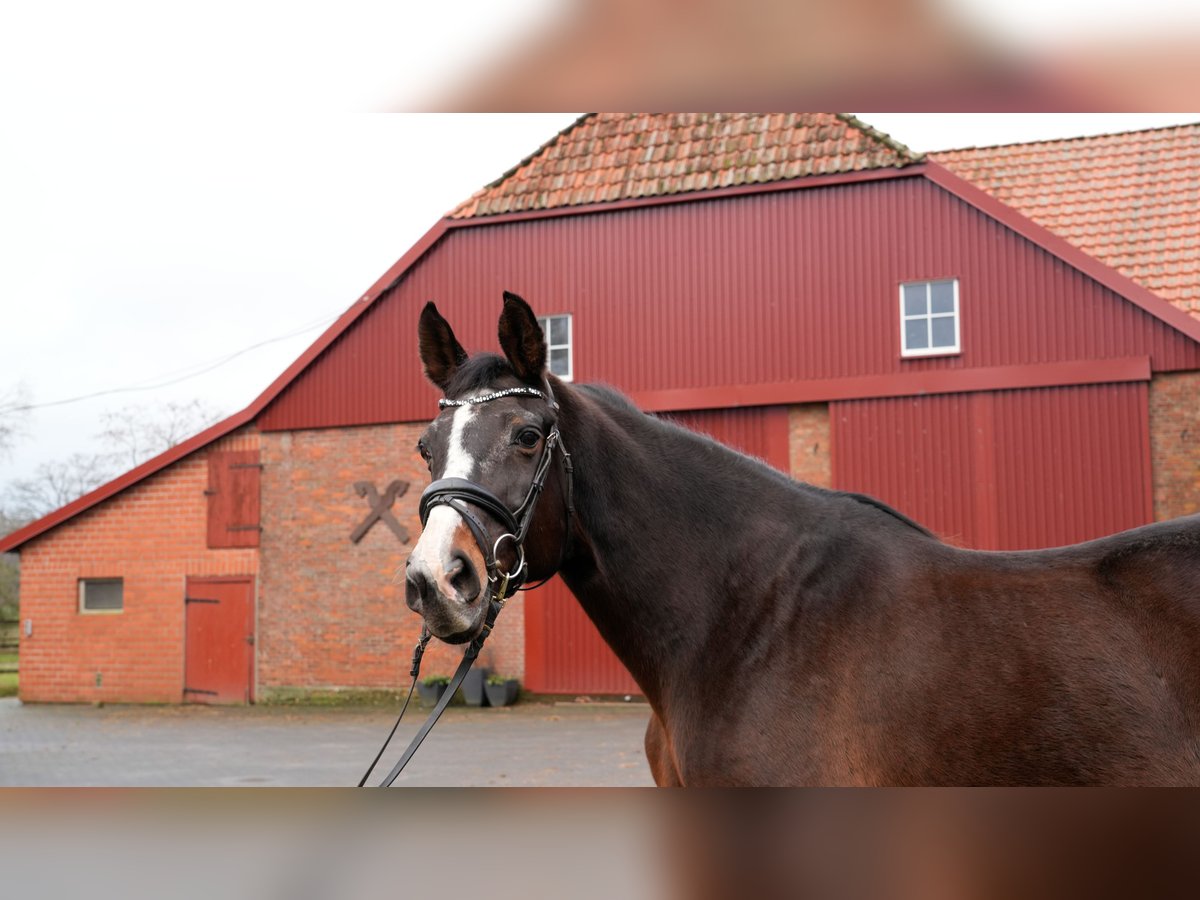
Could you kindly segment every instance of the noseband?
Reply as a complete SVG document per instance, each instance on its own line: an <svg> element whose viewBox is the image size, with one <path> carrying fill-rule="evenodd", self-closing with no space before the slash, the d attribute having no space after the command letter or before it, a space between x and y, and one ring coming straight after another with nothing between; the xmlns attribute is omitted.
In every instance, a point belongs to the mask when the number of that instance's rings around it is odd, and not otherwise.
<svg viewBox="0 0 1200 900"><path fill-rule="evenodd" d="M467 479L453 477L436 480L427 487L420 498L418 510L422 528L426 525L432 507L443 505L448 506L459 514L472 532L486 564L489 594L502 606L524 583L527 573L524 546L538 499L544 487L555 448L561 452L567 477L567 505L568 527L572 509L572 463L556 424L545 437L544 445L530 486L520 505L514 511L485 487ZM510 396L530 396L543 400L557 411L558 405L547 387L547 392L528 387L511 388L464 400L440 399L440 409L480 404ZM467 503L484 511L504 527L505 531L492 543L480 519L469 509ZM500 570L497 553L505 540L511 540L517 556L516 567L507 572Z"/></svg>

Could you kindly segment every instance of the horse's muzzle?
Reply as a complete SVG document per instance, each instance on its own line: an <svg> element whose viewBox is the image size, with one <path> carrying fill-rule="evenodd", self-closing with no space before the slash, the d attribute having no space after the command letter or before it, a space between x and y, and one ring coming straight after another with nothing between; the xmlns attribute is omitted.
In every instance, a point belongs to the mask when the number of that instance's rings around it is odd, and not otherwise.
<svg viewBox="0 0 1200 900"><path fill-rule="evenodd" d="M460 643L468 641L478 632L482 618L480 599L482 585L475 567L465 554L454 552L441 572L435 574L422 560L410 558L406 570L406 604L423 617L430 632L440 639L450 643Z"/></svg>

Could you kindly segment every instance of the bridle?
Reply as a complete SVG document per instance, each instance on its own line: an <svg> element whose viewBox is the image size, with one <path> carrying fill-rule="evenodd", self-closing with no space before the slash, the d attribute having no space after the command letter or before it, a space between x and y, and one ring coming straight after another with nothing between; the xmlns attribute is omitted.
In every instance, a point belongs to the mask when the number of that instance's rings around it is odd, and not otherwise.
<svg viewBox="0 0 1200 900"><path fill-rule="evenodd" d="M524 582L526 571L524 544L538 499L544 487L555 448L561 448L567 479L567 509L568 521L572 513L572 470L571 457L561 442L561 436L555 423L546 436L532 482L522 501L514 511L485 487L467 479L453 477L436 480L427 487L421 496L418 509L421 525L425 526L432 508L439 505L449 506L459 514L472 532L486 563L489 593L503 604ZM546 392L530 387L516 387L462 400L441 399L438 404L441 409L481 404L510 396L531 396L545 401L557 412L558 405L546 385ZM494 542L490 541L486 530L475 514L468 508L467 503L477 506L502 524L506 531ZM510 540L517 555L516 567L508 572L500 571L497 558L499 548L505 540Z"/></svg>
<svg viewBox="0 0 1200 900"><path fill-rule="evenodd" d="M435 480L422 492L417 512L423 529L433 508L442 505L455 510L470 529L479 547L486 565L487 584L481 602L487 604L482 631L468 645L459 666L438 703L401 758L380 785L385 788L392 784L438 719L464 678L491 632L499 612L516 591L539 586L554 575L554 571L535 586L523 586L528 572L524 546L538 500L544 488L555 449L561 453L566 477L566 527L557 570L565 558L573 514L573 464L555 422L545 437L542 451L531 484L522 501L514 511L487 488L468 479L454 477ZM545 391L523 386L460 400L439 399L439 409L480 404L511 396L527 396L542 399L556 412L560 408L546 382ZM432 636L423 624L410 669L413 680L397 721L358 786L362 787L378 762L402 719L415 687L423 654ZM505 531L492 543L483 524L469 506L481 509L501 524ZM516 555L516 565L505 572L499 567L498 551L506 540L511 541Z"/></svg>

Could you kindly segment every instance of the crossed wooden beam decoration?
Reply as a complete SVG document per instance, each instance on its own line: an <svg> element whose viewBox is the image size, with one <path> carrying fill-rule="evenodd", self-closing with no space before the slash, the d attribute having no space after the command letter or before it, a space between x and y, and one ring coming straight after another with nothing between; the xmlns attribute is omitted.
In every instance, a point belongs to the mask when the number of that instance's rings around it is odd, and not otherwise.
<svg viewBox="0 0 1200 900"><path fill-rule="evenodd" d="M403 495L408 489L408 483L400 480L393 480L387 487L381 497L373 482L365 481L355 482L353 486L358 496L366 498L371 509L366 517L351 533L350 538L353 543L359 543L377 521L383 521L402 543L409 542L409 535L405 527L396 519L391 510L396 498Z"/></svg>

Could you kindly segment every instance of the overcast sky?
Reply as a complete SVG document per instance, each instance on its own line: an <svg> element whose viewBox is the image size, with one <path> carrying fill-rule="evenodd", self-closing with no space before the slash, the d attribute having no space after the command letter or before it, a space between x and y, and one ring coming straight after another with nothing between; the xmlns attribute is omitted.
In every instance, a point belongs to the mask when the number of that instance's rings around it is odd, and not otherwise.
<svg viewBox="0 0 1200 900"><path fill-rule="evenodd" d="M252 115L101 113L87 115L27 111L8 118L0 156L0 391L22 382L38 406L101 391L122 391L82 401L38 408L30 414L26 435L0 465L0 491L9 479L30 476L41 461L95 450L100 414L123 406L200 399L228 415L247 405L342 312L451 207L509 168L576 117L572 114L491 116L334 114ZM919 151L1079 135L1200 121L1200 114L993 115L859 113L860 118ZM239 351L285 335L293 336L252 350L204 373L187 376ZM149 390L126 390L182 378L178 383Z"/></svg>

